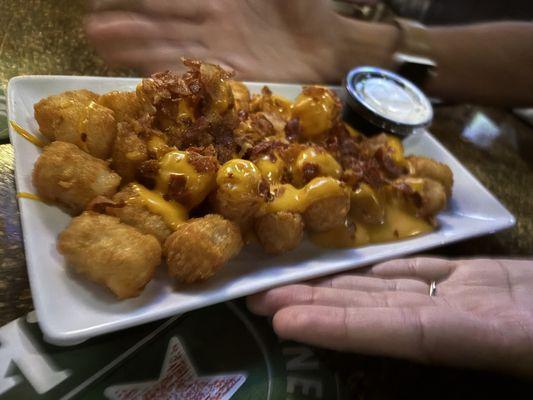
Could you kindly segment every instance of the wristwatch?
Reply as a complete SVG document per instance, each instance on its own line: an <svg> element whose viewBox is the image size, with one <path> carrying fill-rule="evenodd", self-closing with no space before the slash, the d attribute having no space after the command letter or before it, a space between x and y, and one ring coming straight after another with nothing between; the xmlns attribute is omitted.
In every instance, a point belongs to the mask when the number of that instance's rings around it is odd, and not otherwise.
<svg viewBox="0 0 533 400"><path fill-rule="evenodd" d="M393 62L396 68L396 72L400 75L410 80L418 86L423 88L428 79L436 74L437 64L431 57L431 48L426 27L420 23L415 21L401 18L397 18L393 20L400 31L400 37L393 58Z"/></svg>

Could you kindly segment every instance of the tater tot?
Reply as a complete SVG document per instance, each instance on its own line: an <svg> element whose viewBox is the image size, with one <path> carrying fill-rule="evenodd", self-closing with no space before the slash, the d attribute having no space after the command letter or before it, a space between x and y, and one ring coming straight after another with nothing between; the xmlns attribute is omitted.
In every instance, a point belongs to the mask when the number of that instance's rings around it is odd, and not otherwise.
<svg viewBox="0 0 533 400"><path fill-rule="evenodd" d="M407 197L415 208L417 215L421 217L433 217L445 208L447 204L447 196L444 186L439 182L429 178L407 177L396 179L395 183L396 187L408 186L409 190L407 193Z"/></svg>
<svg viewBox="0 0 533 400"><path fill-rule="evenodd" d="M35 118L38 122L41 133L52 141L58 140L75 144L81 149L98 158L107 159L111 154L112 148L116 133L116 123L113 111L95 102L98 96L91 92L82 90L73 92L66 92L43 99L34 106Z"/></svg>
<svg viewBox="0 0 533 400"><path fill-rule="evenodd" d="M267 214L256 219L254 226L257 237L265 252L272 254L280 254L285 253L294 249L302 242L304 227L302 216L298 213L284 212L276 212Z"/></svg>
<svg viewBox="0 0 533 400"><path fill-rule="evenodd" d="M97 103L112 110L114 113L115 118L117 122L123 122L132 119L140 118L143 110L142 105L137 96L136 92L125 92L113 91L102 95L98 98Z"/></svg>
<svg viewBox="0 0 533 400"><path fill-rule="evenodd" d="M138 296L145 286L152 279L156 268L161 263L161 246L155 237L141 233L134 228L122 223L115 217L90 212L86 212L72 220L70 224L59 236L58 247L59 252L63 254L69 267L93 281L104 285L108 288L120 299Z"/></svg>
<svg viewBox="0 0 533 400"><path fill-rule="evenodd" d="M217 174L217 190L215 198L215 208L218 213L229 219L239 223L244 223L254 216L260 208L263 200L260 192L263 179L262 175L259 169L250 161L238 159L234 159L224 164L219 170Z"/></svg>
<svg viewBox="0 0 533 400"><path fill-rule="evenodd" d="M425 157L413 156L406 158L412 170L410 175L423 178L429 178L442 184L446 192L448 198L451 197L453 185L453 173L447 165Z"/></svg>
<svg viewBox="0 0 533 400"><path fill-rule="evenodd" d="M341 110L341 103L337 95L329 89L316 86L310 86L304 88L302 92L296 99L292 108L292 118L297 118L300 124L302 136L307 139L313 139L318 137L332 128L339 118Z"/></svg>
<svg viewBox="0 0 533 400"><path fill-rule="evenodd" d="M445 187L440 182L430 179L424 179L424 184L422 189L419 193L421 197L421 204L418 210L418 214L423 217L431 217L436 215L446 207L447 203L447 197Z"/></svg>
<svg viewBox="0 0 533 400"><path fill-rule="evenodd" d="M40 197L47 201L56 202L64 206L72 212L77 214L84 210L87 204L98 195L110 197L115 194L120 183L120 176L110 170L107 163L84 152L76 146L70 143L56 141L44 148L43 152L34 165L33 176L33 183Z"/></svg>
<svg viewBox="0 0 533 400"><path fill-rule="evenodd" d="M121 222L134 227L143 233L153 235L162 243L173 232L162 217L149 211L144 204L137 191L130 185L125 187L113 197L113 202L117 204L117 207L108 207L105 209L106 213L119 218Z"/></svg>
<svg viewBox="0 0 533 400"><path fill-rule="evenodd" d="M193 219L179 226L173 234L167 238L164 247L169 274L181 282L190 283L207 279L213 275L230 259L239 253L243 244L239 228L233 223L223 218L219 215L210 214L202 218Z"/></svg>
<svg viewBox="0 0 533 400"><path fill-rule="evenodd" d="M324 198L313 203L306 209L303 215L306 228L315 232L322 232L330 230L342 225L345 221L350 208L350 198L349 194L341 196L335 196Z"/></svg>
<svg viewBox="0 0 533 400"><path fill-rule="evenodd" d="M130 124L126 123L117 123L117 134L113 149L111 166L122 178L122 183L124 184L135 180L137 172L142 163L148 160L148 148L146 142L140 138L134 131Z"/></svg>

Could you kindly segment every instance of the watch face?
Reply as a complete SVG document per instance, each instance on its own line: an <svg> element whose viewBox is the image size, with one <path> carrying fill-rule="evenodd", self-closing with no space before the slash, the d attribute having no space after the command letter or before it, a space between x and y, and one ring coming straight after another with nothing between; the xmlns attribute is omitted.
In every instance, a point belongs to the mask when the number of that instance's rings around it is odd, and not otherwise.
<svg viewBox="0 0 533 400"><path fill-rule="evenodd" d="M348 102L355 111L375 125L390 132L404 135L411 133L414 129L429 125L433 117L433 110L431 104L425 95L411 82L391 72L382 69L370 67L362 67L353 70L348 74L345 87L348 95Z"/></svg>

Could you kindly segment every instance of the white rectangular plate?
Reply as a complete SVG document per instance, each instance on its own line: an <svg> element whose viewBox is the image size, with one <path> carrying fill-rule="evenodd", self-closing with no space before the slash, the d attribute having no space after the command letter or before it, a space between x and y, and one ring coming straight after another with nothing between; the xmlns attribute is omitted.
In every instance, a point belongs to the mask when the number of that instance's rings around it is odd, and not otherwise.
<svg viewBox="0 0 533 400"><path fill-rule="evenodd" d="M69 345L97 336L261 291L275 286L326 275L447 244L464 239L491 233L514 225L515 219L448 151L427 132L419 132L403 141L407 153L427 156L449 165L453 171L455 179L452 201L447 210L438 216L439 228L434 232L420 237L393 243L367 246L355 249L331 250L319 248L305 241L299 249L286 255L275 257L265 255L258 247L246 247L239 257L229 263L213 278L205 283L178 287L161 269L139 298L119 302L103 288L67 271L63 258L56 250L56 237L69 224L70 217L58 208L28 199L18 199L23 230L27 265L34 303L42 329L48 342L60 345ZM28 76L11 79L8 88L8 117L32 132L39 132L33 116L33 105L42 98L68 90L87 89L100 93L116 90L134 90L139 79L119 78L44 76ZM33 166L41 150L17 134L10 128L11 141L15 148L15 173L18 192L35 192L31 180ZM292 99L300 92L300 85L268 84L274 92ZM253 92L259 91L263 84L249 84Z"/></svg>

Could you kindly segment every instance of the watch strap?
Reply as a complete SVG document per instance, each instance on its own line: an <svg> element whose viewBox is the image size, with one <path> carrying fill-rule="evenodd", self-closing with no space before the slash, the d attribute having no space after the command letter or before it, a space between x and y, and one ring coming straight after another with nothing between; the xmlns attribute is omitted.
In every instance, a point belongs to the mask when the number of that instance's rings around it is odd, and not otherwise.
<svg viewBox="0 0 533 400"><path fill-rule="evenodd" d="M434 73L437 66L435 62L431 57L431 48L428 33L426 27L420 23L410 20L397 17L394 21L400 32L400 36L396 51L393 57L393 61L397 67L397 72L412 81L419 86L423 86L429 77Z"/></svg>

